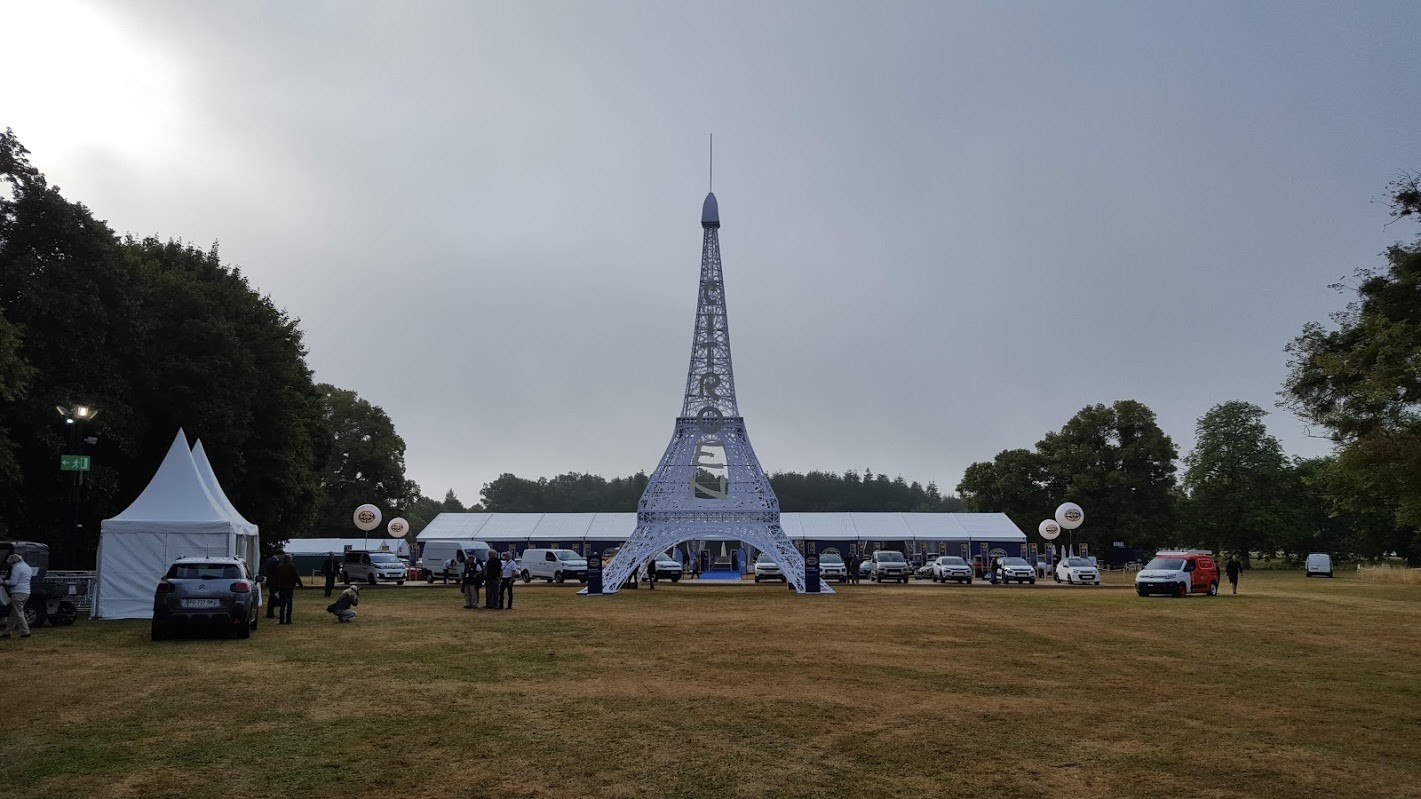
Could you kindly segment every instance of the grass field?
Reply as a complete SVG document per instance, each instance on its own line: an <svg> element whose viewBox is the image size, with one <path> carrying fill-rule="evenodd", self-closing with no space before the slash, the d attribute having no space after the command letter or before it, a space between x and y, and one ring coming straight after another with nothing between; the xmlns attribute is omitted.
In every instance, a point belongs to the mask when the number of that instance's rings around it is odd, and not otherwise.
<svg viewBox="0 0 1421 799"><path fill-rule="evenodd" d="M1141 599L1122 589L858 585L831 597L798 597L777 586L669 586L588 600L564 586L520 586L515 611L464 611L452 587L367 590L356 623L334 624L317 589L300 593L293 626L262 625L251 640L148 641L147 622L103 622L40 630L29 641L0 641L6 697L0 728L4 795L32 797L230 797L234 796L671 797L1417 797L1421 788L1421 588L1303 577L1295 571L1245 575L1241 596Z"/></svg>

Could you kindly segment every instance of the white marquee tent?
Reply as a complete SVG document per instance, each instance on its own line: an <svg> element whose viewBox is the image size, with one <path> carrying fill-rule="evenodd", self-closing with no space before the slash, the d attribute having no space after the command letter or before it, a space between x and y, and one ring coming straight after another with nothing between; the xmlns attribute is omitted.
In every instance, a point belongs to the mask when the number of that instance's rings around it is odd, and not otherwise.
<svg viewBox="0 0 1421 799"><path fill-rule="evenodd" d="M98 588L92 616L106 619L151 618L154 589L170 562L180 556L233 556L245 558L253 568L258 562L258 528L240 515L222 490L199 441L195 452L189 450L183 431L179 430L168 452L144 491L121 513L102 522L98 558Z"/></svg>

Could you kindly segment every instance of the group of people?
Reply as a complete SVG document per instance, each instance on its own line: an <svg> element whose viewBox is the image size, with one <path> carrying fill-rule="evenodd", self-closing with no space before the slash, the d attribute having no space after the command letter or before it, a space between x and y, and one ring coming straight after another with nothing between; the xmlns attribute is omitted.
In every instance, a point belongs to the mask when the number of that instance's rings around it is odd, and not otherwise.
<svg viewBox="0 0 1421 799"><path fill-rule="evenodd" d="M518 571L512 553L506 552L500 557L490 551L486 560L480 560L472 555L467 558L461 577L461 585L465 609L479 608L479 591L484 591L486 609L513 609L513 587Z"/></svg>
<svg viewBox="0 0 1421 799"><path fill-rule="evenodd" d="M265 577L268 591L266 615L268 619L276 618L279 624L287 625L292 623L292 613L295 589L304 585L292 556L283 552L277 552L263 563L262 573Z"/></svg>
<svg viewBox="0 0 1421 799"><path fill-rule="evenodd" d="M845 561L847 572L847 582L850 584L859 584L861 580L861 569L863 561L861 557L857 554L850 554Z"/></svg>

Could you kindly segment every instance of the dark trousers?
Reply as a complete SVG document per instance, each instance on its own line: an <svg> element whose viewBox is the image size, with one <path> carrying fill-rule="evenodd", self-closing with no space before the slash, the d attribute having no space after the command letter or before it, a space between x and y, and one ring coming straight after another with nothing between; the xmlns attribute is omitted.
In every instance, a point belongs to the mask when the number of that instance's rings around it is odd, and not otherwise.
<svg viewBox="0 0 1421 799"><path fill-rule="evenodd" d="M275 614L280 602L280 593L273 588L269 590L267 598L266 617L269 619L276 618Z"/></svg>
<svg viewBox="0 0 1421 799"><path fill-rule="evenodd" d="M280 609L280 622L284 624L291 624L292 609L294 597L294 589L281 592L282 601L282 605Z"/></svg>
<svg viewBox="0 0 1421 799"><path fill-rule="evenodd" d="M486 579L485 592L485 608L495 608L499 606L500 592L498 585L498 579Z"/></svg>
<svg viewBox="0 0 1421 799"><path fill-rule="evenodd" d="M506 577L501 580L498 599L498 607L504 609L512 609L513 605L513 586L515 578L511 577Z"/></svg>
<svg viewBox="0 0 1421 799"><path fill-rule="evenodd" d="M324 597L331 597L335 583L335 574L325 574L324 591Z"/></svg>

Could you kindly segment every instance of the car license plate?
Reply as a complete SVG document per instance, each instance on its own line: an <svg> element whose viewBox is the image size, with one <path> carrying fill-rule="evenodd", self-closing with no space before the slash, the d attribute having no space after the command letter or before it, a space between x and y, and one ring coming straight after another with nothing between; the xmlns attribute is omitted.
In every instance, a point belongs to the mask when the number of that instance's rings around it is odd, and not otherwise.
<svg viewBox="0 0 1421 799"><path fill-rule="evenodd" d="M181 605L185 608L214 608L220 606L220 600L214 598L183 599Z"/></svg>

